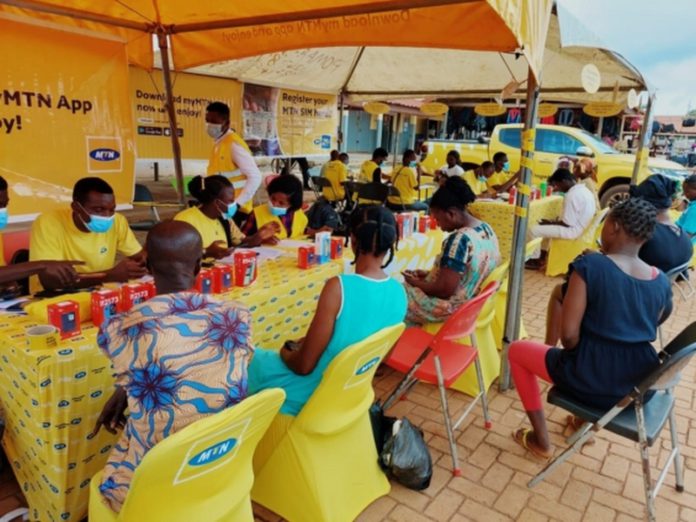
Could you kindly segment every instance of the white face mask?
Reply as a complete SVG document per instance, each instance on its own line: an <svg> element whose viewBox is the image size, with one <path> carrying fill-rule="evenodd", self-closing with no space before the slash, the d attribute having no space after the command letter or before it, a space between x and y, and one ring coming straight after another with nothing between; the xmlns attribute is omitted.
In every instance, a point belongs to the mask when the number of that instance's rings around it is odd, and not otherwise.
<svg viewBox="0 0 696 522"><path fill-rule="evenodd" d="M223 124L218 124L206 123L206 129L207 133L211 138L216 139L222 136L223 132L222 133Z"/></svg>

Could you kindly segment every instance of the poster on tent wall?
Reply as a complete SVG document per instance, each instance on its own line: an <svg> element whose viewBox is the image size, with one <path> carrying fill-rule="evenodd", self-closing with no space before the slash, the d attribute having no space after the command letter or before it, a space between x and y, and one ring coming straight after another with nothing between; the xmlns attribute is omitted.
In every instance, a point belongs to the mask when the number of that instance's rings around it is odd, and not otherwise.
<svg viewBox="0 0 696 522"><path fill-rule="evenodd" d="M243 132L244 138L255 156L275 157L280 156L326 156L332 148L336 148L336 132L338 121L337 101L335 95L310 93L251 84L245 84L243 98Z"/></svg>
<svg viewBox="0 0 696 522"><path fill-rule="evenodd" d="M96 175L106 180L114 188L118 204L130 203L132 197L134 177L134 147L131 112L128 97L128 70L125 46L120 42L0 19L0 113L0 175L6 179L10 188L10 203L8 209L12 220L26 220L54 207L67 205L71 200L73 185L79 178Z"/></svg>
<svg viewBox="0 0 696 522"><path fill-rule="evenodd" d="M205 109L210 102L219 101L227 104L231 111L231 127L236 130L241 129L241 110L242 84L234 80L225 79L186 73L175 73L172 78L179 140L183 159L195 160L208 159L214 141L207 135L205 127ZM136 142L138 159L163 159L172 158L172 151L169 121L164 106L164 90L161 70L146 71L136 67L131 67L129 72L130 86L130 95L135 121Z"/></svg>

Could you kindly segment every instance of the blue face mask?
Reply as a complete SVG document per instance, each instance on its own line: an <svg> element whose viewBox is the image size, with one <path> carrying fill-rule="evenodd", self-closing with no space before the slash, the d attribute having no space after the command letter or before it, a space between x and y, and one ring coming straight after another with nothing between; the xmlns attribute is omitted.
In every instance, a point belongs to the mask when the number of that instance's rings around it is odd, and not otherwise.
<svg viewBox="0 0 696 522"><path fill-rule="evenodd" d="M409 167L414 168L417 166L417 161L412 161L409 163Z"/></svg>
<svg viewBox="0 0 696 522"><path fill-rule="evenodd" d="M8 213L7 208L0 208L0 230L5 229L8 223Z"/></svg>
<svg viewBox="0 0 696 522"><path fill-rule="evenodd" d="M89 214L84 207L80 205L84 211L88 214L90 219L87 223L80 217L88 231L95 233L105 233L109 231L113 225L115 218L115 214L109 217L102 216Z"/></svg>
<svg viewBox="0 0 696 522"><path fill-rule="evenodd" d="M487 180L488 179L484 176L482 175L478 177L479 182L485 183Z"/></svg>
<svg viewBox="0 0 696 522"><path fill-rule="evenodd" d="M287 213L287 208L273 206L271 202L269 200L268 205L268 207L272 215L276 217L281 217L286 215Z"/></svg>
<svg viewBox="0 0 696 522"><path fill-rule="evenodd" d="M233 218L236 213L238 209L238 206L236 202L235 202L228 204L226 207L226 211L222 211L222 217L225 219L229 220Z"/></svg>
<svg viewBox="0 0 696 522"><path fill-rule="evenodd" d="M503 170L507 172L510 170L510 166L509 161L506 161L503 165Z"/></svg>

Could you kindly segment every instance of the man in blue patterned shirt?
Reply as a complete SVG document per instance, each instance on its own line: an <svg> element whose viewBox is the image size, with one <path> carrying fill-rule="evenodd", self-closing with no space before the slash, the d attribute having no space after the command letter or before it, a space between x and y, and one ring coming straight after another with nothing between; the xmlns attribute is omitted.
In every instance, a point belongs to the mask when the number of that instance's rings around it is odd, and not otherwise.
<svg viewBox="0 0 696 522"><path fill-rule="evenodd" d="M247 309L235 303L219 301L209 296L191 292L199 269L202 246L200 235L192 226L184 222L170 221L158 225L151 230L147 239L148 265L155 279L157 296L114 318L100 330L98 344L111 360L115 371L117 391L107 404L98 421L95 433L102 426L111 431L123 426L124 430L108 459L100 487L105 502L115 511L119 511L126 498L134 470L153 446L175 432L204 417L218 412L241 401L247 394L247 366L253 350L250 344L250 315ZM126 405L131 413L127 419L122 415Z"/></svg>

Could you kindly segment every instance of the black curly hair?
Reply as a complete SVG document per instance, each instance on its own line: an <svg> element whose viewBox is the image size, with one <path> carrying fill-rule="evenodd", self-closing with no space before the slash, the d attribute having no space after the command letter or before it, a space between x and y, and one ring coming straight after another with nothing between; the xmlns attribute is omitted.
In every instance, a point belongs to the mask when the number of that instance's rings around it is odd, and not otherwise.
<svg viewBox="0 0 696 522"><path fill-rule="evenodd" d="M356 251L354 265L361 253L369 253L376 256L384 256L388 251L389 257L382 267L383 268L389 265L393 259L396 244L398 240L398 231L396 221L392 212L383 206L365 206L352 214L349 226L349 231L356 239Z"/></svg>
<svg viewBox="0 0 696 522"><path fill-rule="evenodd" d="M445 182L435 193L432 198L429 208L436 208L444 211L454 208L464 211L470 203L475 201L476 197L468 183L458 176L450 176Z"/></svg>
<svg viewBox="0 0 696 522"><path fill-rule="evenodd" d="M269 196L276 193L282 193L288 196L290 203L290 210L296 211L303 207L303 188L302 183L298 178L293 175L280 175L272 180L267 187L267 192Z"/></svg>
<svg viewBox="0 0 696 522"><path fill-rule="evenodd" d="M641 198L631 198L615 205L610 212L610 217L618 223L629 236L639 241L644 242L651 238L655 230L657 211L656 207L647 201Z"/></svg>
<svg viewBox="0 0 696 522"><path fill-rule="evenodd" d="M217 199L225 188L232 186L232 183L225 177L221 175L213 175L205 177L199 175L191 179L187 186L190 194L202 204L207 204Z"/></svg>

